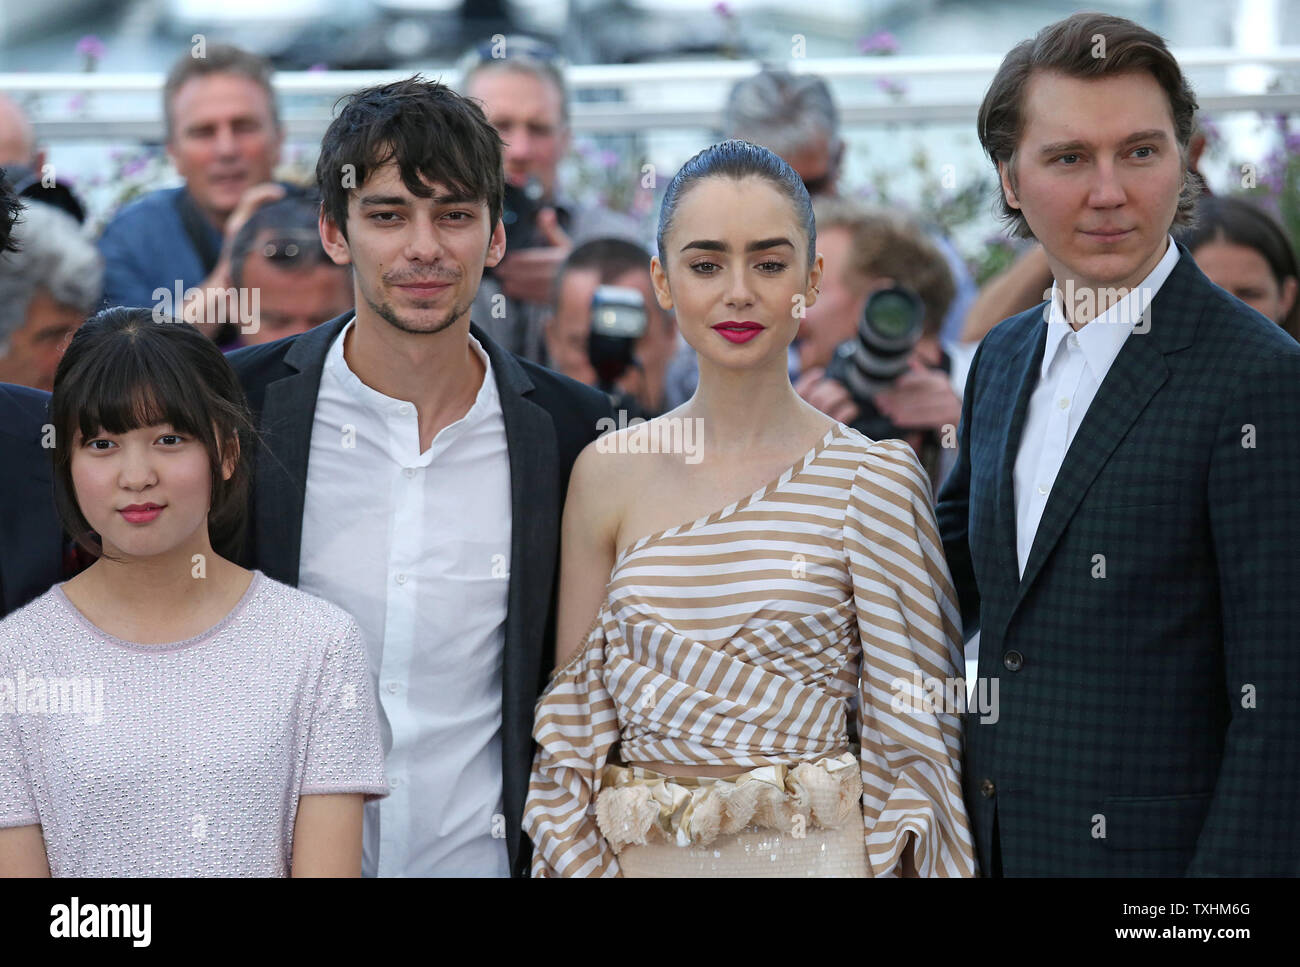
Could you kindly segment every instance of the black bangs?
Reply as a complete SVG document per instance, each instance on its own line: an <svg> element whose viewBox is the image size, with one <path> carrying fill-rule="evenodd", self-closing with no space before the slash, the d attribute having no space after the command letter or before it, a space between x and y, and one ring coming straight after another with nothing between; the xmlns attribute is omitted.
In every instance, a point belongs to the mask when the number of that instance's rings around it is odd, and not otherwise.
<svg viewBox="0 0 1300 967"><path fill-rule="evenodd" d="M94 353L83 354L66 374L65 406L60 408L70 420L57 428L63 432L78 430L84 440L99 432L123 434L142 427L169 423L174 430L208 441L214 437L210 420L205 420L200 395L196 393L192 369L177 345L169 340L135 336L128 329L119 338L101 343ZM142 325L161 325L150 322Z"/></svg>
<svg viewBox="0 0 1300 967"><path fill-rule="evenodd" d="M233 560L241 551L251 484L250 463L256 436L243 390L231 366L213 342L188 324L168 319L155 319L152 309L117 307L102 311L84 323L73 336L57 368L50 407L55 436L53 455L55 505L67 533L96 555L103 550L78 505L70 468L79 432L82 441L101 433L121 435L140 428L164 424L201 442L208 453L212 484L207 530L215 553Z"/></svg>

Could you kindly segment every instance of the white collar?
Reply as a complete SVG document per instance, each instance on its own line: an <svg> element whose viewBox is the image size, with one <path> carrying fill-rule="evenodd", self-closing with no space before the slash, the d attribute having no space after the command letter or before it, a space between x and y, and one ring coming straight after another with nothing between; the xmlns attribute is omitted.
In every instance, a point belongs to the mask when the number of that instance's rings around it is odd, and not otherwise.
<svg viewBox="0 0 1300 967"><path fill-rule="evenodd" d="M1104 378L1126 340L1148 308L1152 300L1172 272L1180 256L1176 243L1169 237L1166 251L1152 271L1134 289L1076 332L1077 342L1091 371L1099 381ZM1046 343L1039 375L1045 378L1062 344L1074 331L1062 311L1057 285L1054 280L1050 296ZM1146 332L1150 324L1145 322L1141 332Z"/></svg>

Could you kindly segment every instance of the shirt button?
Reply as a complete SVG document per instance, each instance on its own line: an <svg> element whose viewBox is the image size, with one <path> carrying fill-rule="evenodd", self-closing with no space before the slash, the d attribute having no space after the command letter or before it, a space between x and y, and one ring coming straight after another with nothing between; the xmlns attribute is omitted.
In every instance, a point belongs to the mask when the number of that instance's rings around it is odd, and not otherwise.
<svg viewBox="0 0 1300 967"><path fill-rule="evenodd" d="M402 783L402 779L399 777L392 777L389 781L391 787L395 788L399 787Z"/></svg>
<svg viewBox="0 0 1300 967"><path fill-rule="evenodd" d="M409 415L411 411L411 406L408 404L402 404L399 408L398 412L402 415Z"/></svg>
<svg viewBox="0 0 1300 967"><path fill-rule="evenodd" d="M991 779L986 779L981 782L980 791L984 798L992 798L995 794L996 789L994 784Z"/></svg>
<svg viewBox="0 0 1300 967"><path fill-rule="evenodd" d="M1023 664L1023 654L1016 650L1009 650L1004 656L1004 667L1011 672L1018 672L1021 668Z"/></svg>
<svg viewBox="0 0 1300 967"><path fill-rule="evenodd" d="M386 690L391 694L397 694L400 686L397 682L389 682L386 686Z"/></svg>
<svg viewBox="0 0 1300 967"><path fill-rule="evenodd" d="M399 573L396 577L396 582L400 585L404 585L407 580L407 576L403 573Z"/></svg>
<svg viewBox="0 0 1300 967"><path fill-rule="evenodd" d="M1068 408L1070 402L1068 397L1063 397L1058 400L1058 407L1063 410Z"/></svg>
<svg viewBox="0 0 1300 967"><path fill-rule="evenodd" d="M1041 484L1037 488L1039 494L1045 496L1049 495L1049 488Z"/></svg>
<svg viewBox="0 0 1300 967"><path fill-rule="evenodd" d="M403 473L408 478L413 478L415 474L415 470L412 468L404 468Z"/></svg>
<svg viewBox="0 0 1300 967"><path fill-rule="evenodd" d="M1072 348L1077 348L1079 343L1077 334L1072 333L1067 336L1068 345Z"/></svg>

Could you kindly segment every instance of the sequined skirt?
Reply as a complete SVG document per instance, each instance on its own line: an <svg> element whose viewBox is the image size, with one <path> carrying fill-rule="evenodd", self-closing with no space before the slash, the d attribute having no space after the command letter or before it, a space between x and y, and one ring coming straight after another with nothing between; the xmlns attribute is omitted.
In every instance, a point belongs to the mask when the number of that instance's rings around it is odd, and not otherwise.
<svg viewBox="0 0 1300 967"><path fill-rule="evenodd" d="M597 800L596 821L627 877L753 876L758 877L869 877L861 807L862 788L857 757L849 753L791 767L769 766L728 778L672 777L638 767L606 766Z"/></svg>

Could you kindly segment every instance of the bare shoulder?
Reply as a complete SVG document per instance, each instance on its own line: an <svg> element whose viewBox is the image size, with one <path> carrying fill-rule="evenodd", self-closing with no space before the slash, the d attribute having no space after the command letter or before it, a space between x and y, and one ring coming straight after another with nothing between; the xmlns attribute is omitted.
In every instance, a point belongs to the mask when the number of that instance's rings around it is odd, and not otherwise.
<svg viewBox="0 0 1300 967"><path fill-rule="evenodd" d="M586 511L617 526L624 508L661 488L676 462L692 462L691 455L701 453L702 429L697 421L669 413L647 421L639 421L610 431L591 442L580 452L572 471L569 499L579 499Z"/></svg>

